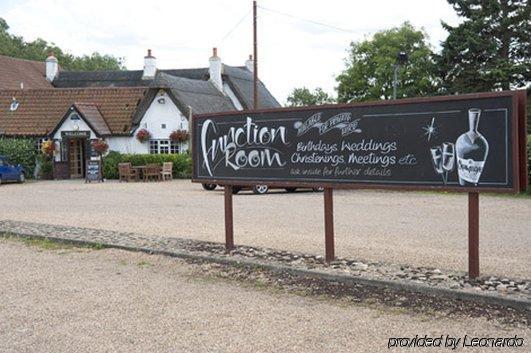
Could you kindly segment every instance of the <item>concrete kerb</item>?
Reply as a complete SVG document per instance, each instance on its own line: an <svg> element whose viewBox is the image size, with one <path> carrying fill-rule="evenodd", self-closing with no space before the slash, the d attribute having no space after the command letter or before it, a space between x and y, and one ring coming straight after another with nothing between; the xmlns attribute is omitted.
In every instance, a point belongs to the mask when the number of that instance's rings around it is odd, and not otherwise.
<svg viewBox="0 0 531 353"><path fill-rule="evenodd" d="M508 307L521 311L531 311L531 300L504 297L493 295L455 290L411 283L387 280L363 278L340 274L332 274L317 270L303 269L258 261L238 258L233 258L216 255L196 254L180 250L164 250L107 243L95 242L84 240L71 239L49 236L26 234L15 232L0 232L0 236L5 238L16 237L29 239L46 240L66 244L88 246L96 246L104 248L110 248L161 255L189 260L242 267L257 268L277 273L288 273L294 276L319 279L331 282L337 282L349 285L359 285L400 290L457 300L469 301Z"/></svg>

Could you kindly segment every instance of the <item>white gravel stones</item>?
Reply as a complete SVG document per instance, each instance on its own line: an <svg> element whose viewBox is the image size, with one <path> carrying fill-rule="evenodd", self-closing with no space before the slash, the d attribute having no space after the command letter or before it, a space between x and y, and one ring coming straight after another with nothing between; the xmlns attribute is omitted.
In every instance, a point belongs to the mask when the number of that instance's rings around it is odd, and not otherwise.
<svg viewBox="0 0 531 353"><path fill-rule="evenodd" d="M0 219L94 228L160 237L181 238L220 242L224 240L223 193L220 189L209 192L187 180L177 180L161 183L121 183L113 182L85 184L81 181L71 180L2 185L0 191L3 206L0 212ZM334 223L336 235L336 254L341 258L362 259L368 262L383 262L409 264L416 266L465 271L467 267L467 195L463 194L337 190L334 194ZM235 240L237 244L322 255L324 251L323 216L323 193L299 192L290 194L274 190L272 194L257 196L247 193L234 195L234 218ZM531 198L482 195L480 197L480 255L482 273L508 277L531 278L531 216Z"/></svg>

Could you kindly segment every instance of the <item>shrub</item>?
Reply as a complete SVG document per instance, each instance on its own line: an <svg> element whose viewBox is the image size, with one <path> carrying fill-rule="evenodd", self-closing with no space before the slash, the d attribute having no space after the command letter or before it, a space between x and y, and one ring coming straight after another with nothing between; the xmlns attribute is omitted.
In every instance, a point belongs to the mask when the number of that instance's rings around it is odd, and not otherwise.
<svg viewBox="0 0 531 353"><path fill-rule="evenodd" d="M0 155L7 157L14 165L20 164L24 167L26 178L32 178L34 172L37 154L35 146L35 140L28 138L0 138Z"/></svg>
<svg viewBox="0 0 531 353"><path fill-rule="evenodd" d="M111 151L104 157L103 168L104 177L108 179L118 179L118 163L125 163L130 162L133 166L146 165L152 163L154 163L162 165L163 162L173 162L173 176L176 178L188 178L191 176L192 166L191 156L187 153L183 154L121 154L115 151Z"/></svg>
<svg viewBox="0 0 531 353"><path fill-rule="evenodd" d="M39 178L49 180L53 179L53 160L51 157L42 153L37 156L37 158L40 162L40 173Z"/></svg>

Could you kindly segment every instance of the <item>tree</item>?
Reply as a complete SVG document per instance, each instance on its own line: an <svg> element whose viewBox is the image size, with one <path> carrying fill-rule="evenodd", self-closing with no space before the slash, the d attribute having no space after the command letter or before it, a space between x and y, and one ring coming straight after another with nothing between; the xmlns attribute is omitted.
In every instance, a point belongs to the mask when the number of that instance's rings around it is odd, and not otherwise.
<svg viewBox="0 0 531 353"><path fill-rule="evenodd" d="M399 27L378 32L370 39L359 42L351 42L349 57L345 60L346 66L342 73L336 77L338 97L338 101L345 102L351 100L364 101L369 100L388 99L392 97L393 67L397 62L397 53L404 51L408 56L408 63L400 66L398 72L398 87L397 98L421 96L435 93L437 89L437 72L431 47L427 42L427 35L421 30L417 30L410 23L406 22Z"/></svg>
<svg viewBox="0 0 531 353"><path fill-rule="evenodd" d="M287 99L287 106L293 106L322 105L322 104L333 103L335 102L334 98L324 91L322 88L318 87L312 92L306 86L301 88L295 88L292 92Z"/></svg>
<svg viewBox="0 0 531 353"><path fill-rule="evenodd" d="M67 70L93 71L102 70L120 70L125 69L122 58L117 58L109 55L105 55L95 52L90 55L76 56L65 52L54 44L39 38L31 42L26 42L22 37L13 35L8 32L9 28L8 24L4 19L0 18L0 55L4 55L17 58L30 60L43 61L53 51L62 69Z"/></svg>
<svg viewBox="0 0 531 353"><path fill-rule="evenodd" d="M443 26L449 33L448 37L442 44L442 51L438 58L439 66L444 88L447 93L461 93L515 88L524 86L530 82L531 62L531 3L527 0L447 0L464 20L461 24L453 27L443 22Z"/></svg>

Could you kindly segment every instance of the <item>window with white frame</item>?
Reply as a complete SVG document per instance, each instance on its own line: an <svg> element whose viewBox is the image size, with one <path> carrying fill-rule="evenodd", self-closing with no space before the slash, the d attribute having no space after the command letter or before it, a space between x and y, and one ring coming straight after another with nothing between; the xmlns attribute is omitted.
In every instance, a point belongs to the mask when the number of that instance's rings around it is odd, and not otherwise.
<svg viewBox="0 0 531 353"><path fill-rule="evenodd" d="M168 140L160 140L159 143L159 153L162 154L169 154L169 149L170 141Z"/></svg>
<svg viewBox="0 0 531 353"><path fill-rule="evenodd" d="M35 146L37 153L41 153L42 151L42 145L44 141L48 140L48 138L40 138L35 141Z"/></svg>
<svg viewBox="0 0 531 353"><path fill-rule="evenodd" d="M160 139L158 140L150 140L149 143L149 153L152 154L176 154L180 153L179 143L177 142L171 141L168 139Z"/></svg>
<svg viewBox="0 0 531 353"><path fill-rule="evenodd" d="M159 148L159 141L157 140L150 140L149 143L149 153L152 154L158 154Z"/></svg>
<svg viewBox="0 0 531 353"><path fill-rule="evenodd" d="M170 144L170 153L175 154L181 153L180 152L179 143L175 142L176 141L171 141Z"/></svg>

